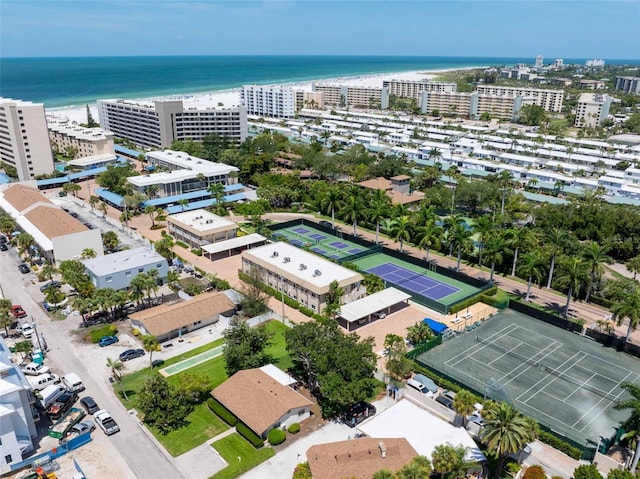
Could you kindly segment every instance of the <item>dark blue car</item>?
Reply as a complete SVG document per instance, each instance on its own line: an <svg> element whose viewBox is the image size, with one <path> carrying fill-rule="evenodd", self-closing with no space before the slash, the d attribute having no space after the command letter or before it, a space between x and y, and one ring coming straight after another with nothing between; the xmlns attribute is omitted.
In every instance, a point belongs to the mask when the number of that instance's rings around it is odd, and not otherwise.
<svg viewBox="0 0 640 479"><path fill-rule="evenodd" d="M115 336L105 336L100 339L98 343L100 347L104 347L118 342L119 341L117 337Z"/></svg>

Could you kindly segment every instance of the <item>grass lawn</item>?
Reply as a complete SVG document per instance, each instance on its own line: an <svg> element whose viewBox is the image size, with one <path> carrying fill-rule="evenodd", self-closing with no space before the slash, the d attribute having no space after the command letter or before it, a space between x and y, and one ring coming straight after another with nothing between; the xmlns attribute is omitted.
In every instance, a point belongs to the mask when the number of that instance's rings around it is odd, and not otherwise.
<svg viewBox="0 0 640 479"><path fill-rule="evenodd" d="M186 452L228 429L228 426L209 409L205 402L195 406L194 410L186 417L189 425L183 428L170 432L166 435L153 428L149 428L154 435L163 445L172 456L177 456Z"/></svg>
<svg viewBox="0 0 640 479"><path fill-rule="evenodd" d="M234 478L248 471L259 464L272 457L275 453L271 447L264 447L260 449L256 449L237 433L234 433L212 444L212 446L223 458L229 465L209 479L229 479ZM240 456L240 461L237 460Z"/></svg>
<svg viewBox="0 0 640 479"><path fill-rule="evenodd" d="M286 344L284 334L288 327L276 320L273 320L265 323L264 327L275 334L272 339L273 344L265 351L274 357L274 364L281 369L285 371L290 368L293 364L292 360L289 354L286 350Z"/></svg>

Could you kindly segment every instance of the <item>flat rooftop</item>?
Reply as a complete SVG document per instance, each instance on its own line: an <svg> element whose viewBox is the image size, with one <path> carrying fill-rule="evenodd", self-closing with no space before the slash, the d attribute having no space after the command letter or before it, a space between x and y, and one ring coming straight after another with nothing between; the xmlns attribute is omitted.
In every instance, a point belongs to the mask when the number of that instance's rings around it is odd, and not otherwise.
<svg viewBox="0 0 640 479"><path fill-rule="evenodd" d="M203 233L211 230L215 230L237 228L237 224L234 222L221 217L202 209L196 209L198 210L189 211L172 215L167 218L169 222L185 226L198 232Z"/></svg>
<svg viewBox="0 0 640 479"><path fill-rule="evenodd" d="M162 263L166 263L166 259L149 247L142 247L134 249L122 251L103 256L82 261L86 268L91 271L94 275L101 276L130 269L140 268L154 262Z"/></svg>

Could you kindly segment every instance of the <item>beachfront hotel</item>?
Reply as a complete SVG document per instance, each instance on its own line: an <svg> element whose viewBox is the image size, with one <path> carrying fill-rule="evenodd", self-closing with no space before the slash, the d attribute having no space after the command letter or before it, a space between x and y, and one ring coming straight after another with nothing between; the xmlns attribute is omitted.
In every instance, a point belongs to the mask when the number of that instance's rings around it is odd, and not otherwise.
<svg viewBox="0 0 640 479"><path fill-rule="evenodd" d="M46 114L47 125L49 132L49 138L52 148L61 153L66 153L70 147L76 150L75 158L94 157L100 155L115 155L113 136L112 132L99 128L89 128L80 126L69 122L68 118L61 116Z"/></svg>
<svg viewBox="0 0 640 479"><path fill-rule="evenodd" d="M54 168L53 157L50 144L44 107L43 103L34 103L0 97L0 163L16 168L19 181L33 180L36 176L51 173Z"/></svg>
<svg viewBox="0 0 640 479"><path fill-rule="evenodd" d="M241 99L241 103L246 109L248 115L254 115L266 117L281 118L294 118L296 109L296 92L291 88L276 86L246 85L240 90Z"/></svg>
<svg viewBox="0 0 640 479"><path fill-rule="evenodd" d="M148 170L159 172L130 177L126 180L133 186L134 190L144 194L151 185L157 185L158 189L154 196L161 197L179 195L199 190L206 190L212 183L220 183L228 185L237 183L237 176L238 168L221 163L214 162L192 156L184 152L168 150L153 151L146 154L146 158L149 163Z"/></svg>
<svg viewBox="0 0 640 479"><path fill-rule="evenodd" d="M173 140L189 140L202 141L208 134L217 134L228 139L233 143L239 144L247 138L247 113L245 107L208 107L202 108L186 106L182 100L162 100L150 102L117 99L115 100L98 100L97 104L100 124L103 128L113 132L115 136L128 139L140 146L150 148L165 148L170 146Z"/></svg>
<svg viewBox="0 0 640 479"><path fill-rule="evenodd" d="M584 93L579 96L576 112L576 116L574 126L581 127L593 128L601 125L602 121L607 118L612 101L612 97L606 94L592 93Z"/></svg>
<svg viewBox="0 0 640 479"><path fill-rule="evenodd" d="M316 312L322 312L326 306L326 296L333 281L337 281L340 287L345 289L341 300L343 304L349 303L365 295L365 289L362 284L363 277L359 274L314 254L282 241L246 250L242 254L242 271L246 274L256 274L260 281L290 297Z"/></svg>
<svg viewBox="0 0 640 479"><path fill-rule="evenodd" d="M328 105L341 105L362 106L366 107L371 106L379 106L383 109L388 108L388 89L376 87L320 84L313 84L312 89L315 92L322 92L324 95L324 103Z"/></svg>
<svg viewBox="0 0 640 479"><path fill-rule="evenodd" d="M451 93L457 91L457 84L454 82L436 82L425 80L419 80L415 81L407 80L397 80L393 79L383 81L383 87L388 89L389 95L405 98L412 98L418 100L420 99L420 93L424 91L429 92Z"/></svg>
<svg viewBox="0 0 640 479"><path fill-rule="evenodd" d="M564 95L564 90L528 88L487 85L477 85L476 92L482 95L489 95L504 96L513 98L519 96L523 98L531 98L533 104L541 106L544 110L552 112L561 112Z"/></svg>

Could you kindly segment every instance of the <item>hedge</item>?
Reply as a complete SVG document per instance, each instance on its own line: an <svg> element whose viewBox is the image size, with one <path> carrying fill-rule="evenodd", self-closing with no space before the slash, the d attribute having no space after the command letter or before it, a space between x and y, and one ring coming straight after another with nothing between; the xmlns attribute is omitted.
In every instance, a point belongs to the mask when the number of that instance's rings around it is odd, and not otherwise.
<svg viewBox="0 0 640 479"><path fill-rule="evenodd" d="M577 460L581 459L581 451L576 447L569 444L556 436L552 433L543 430L539 430L538 439L542 442L556 449Z"/></svg>
<svg viewBox="0 0 640 479"><path fill-rule="evenodd" d="M220 403L214 398L207 399L207 404L210 410L218 416L230 426L233 427L238 423L238 419Z"/></svg>
<svg viewBox="0 0 640 479"><path fill-rule="evenodd" d="M300 430L301 428L299 423L293 423L289 426L288 431L289 433L293 434L297 434Z"/></svg>
<svg viewBox="0 0 640 479"><path fill-rule="evenodd" d="M282 443L286 440L286 435L284 431L278 428L273 428L275 429L270 430L267 436L268 441L272 445L278 445Z"/></svg>
<svg viewBox="0 0 640 479"><path fill-rule="evenodd" d="M100 339L106 336L111 336L116 335L117 331L117 327L112 325L106 325L102 327L94 330L89 333L89 337L92 343L99 343Z"/></svg>
<svg viewBox="0 0 640 479"><path fill-rule="evenodd" d="M198 248L193 248L195 249L191 249L191 253L197 256L202 256L203 252L202 249Z"/></svg>
<svg viewBox="0 0 640 479"><path fill-rule="evenodd" d="M246 425L239 421L236 426L236 431L242 436L246 439L256 448L260 448L264 446L264 440L250 429Z"/></svg>
<svg viewBox="0 0 640 479"><path fill-rule="evenodd" d="M187 249L190 247L187 244L182 241L178 240L174 243L177 245L183 248Z"/></svg>
<svg viewBox="0 0 640 479"><path fill-rule="evenodd" d="M498 291L498 287L494 286L484 291L453 305L449 307L449 314L456 313L473 305L479 302L482 302L490 306L500 307L507 298L500 297L503 295L496 295Z"/></svg>

